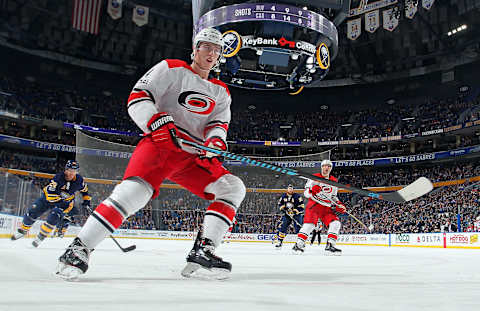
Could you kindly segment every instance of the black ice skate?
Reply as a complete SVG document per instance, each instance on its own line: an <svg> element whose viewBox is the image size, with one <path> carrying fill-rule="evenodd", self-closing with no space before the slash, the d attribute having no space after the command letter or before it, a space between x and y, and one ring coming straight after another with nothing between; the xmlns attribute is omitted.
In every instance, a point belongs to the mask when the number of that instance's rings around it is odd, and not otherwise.
<svg viewBox="0 0 480 311"><path fill-rule="evenodd" d="M187 277L191 277L194 272L201 268L214 272L213 278L220 279L227 279L232 267L230 263L223 260L219 257L214 254L214 247L213 243L210 239L206 238L198 238L202 235L199 233L195 242L194 246L190 252L186 259L187 263L186 267L181 271L182 276Z"/></svg>
<svg viewBox="0 0 480 311"><path fill-rule="evenodd" d="M27 231L21 228L19 228L18 227L17 232L16 232L11 236L11 240L14 241L19 239L23 237L27 234Z"/></svg>
<svg viewBox="0 0 480 311"><path fill-rule="evenodd" d="M44 234L40 233L36 236L38 237L32 242L32 244L34 247L38 247L44 240L47 237Z"/></svg>
<svg viewBox="0 0 480 311"><path fill-rule="evenodd" d="M334 246L329 242L327 242L325 250L327 252L324 254L328 255L341 256L342 252L342 251Z"/></svg>
<svg viewBox="0 0 480 311"><path fill-rule="evenodd" d="M85 273L88 269L88 263L90 254L92 250L88 249L77 236L62 256L59 257L59 261L56 272L56 275L62 278L69 280L73 280L77 279L80 275Z"/></svg>
<svg viewBox="0 0 480 311"><path fill-rule="evenodd" d="M299 245L297 244L299 243L295 243L294 247L293 245L292 252L293 250L294 254L303 254L304 252L304 245L303 247Z"/></svg>

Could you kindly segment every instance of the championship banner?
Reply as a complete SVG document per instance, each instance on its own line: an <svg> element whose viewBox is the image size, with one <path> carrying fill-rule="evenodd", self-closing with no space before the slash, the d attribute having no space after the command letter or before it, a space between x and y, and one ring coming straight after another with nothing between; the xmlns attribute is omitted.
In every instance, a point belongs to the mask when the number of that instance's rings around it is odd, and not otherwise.
<svg viewBox="0 0 480 311"><path fill-rule="evenodd" d="M383 28L389 31L394 31L397 27L399 23L398 17L394 16L394 9L392 8L383 11Z"/></svg>
<svg viewBox="0 0 480 311"><path fill-rule="evenodd" d="M405 16L410 19L413 19L418 10L418 1L409 0L411 1L406 1L405 8Z"/></svg>
<svg viewBox="0 0 480 311"><path fill-rule="evenodd" d="M365 14L365 30L368 32L373 33L379 28L380 24L379 10L374 10L376 11L369 12Z"/></svg>
<svg viewBox="0 0 480 311"><path fill-rule="evenodd" d="M133 14L132 19L135 24L140 27L148 23L149 9L148 7L139 5L136 5L134 9L133 10Z"/></svg>
<svg viewBox="0 0 480 311"><path fill-rule="evenodd" d="M109 0L108 2L108 6L107 11L111 18L115 20L121 18L122 16L122 4L123 0Z"/></svg>
<svg viewBox="0 0 480 311"><path fill-rule="evenodd" d="M377 10L398 3L398 0L382 0L373 2L368 1L367 6L366 4L365 6L363 1L359 7L350 9L349 16L350 17L357 16L370 11L375 10Z"/></svg>
<svg viewBox="0 0 480 311"><path fill-rule="evenodd" d="M352 40L356 40L361 34L361 18L356 18L358 19L349 20L347 23L347 37Z"/></svg>
<svg viewBox="0 0 480 311"><path fill-rule="evenodd" d="M422 0L422 7L427 10L430 10L433 5L435 0Z"/></svg>

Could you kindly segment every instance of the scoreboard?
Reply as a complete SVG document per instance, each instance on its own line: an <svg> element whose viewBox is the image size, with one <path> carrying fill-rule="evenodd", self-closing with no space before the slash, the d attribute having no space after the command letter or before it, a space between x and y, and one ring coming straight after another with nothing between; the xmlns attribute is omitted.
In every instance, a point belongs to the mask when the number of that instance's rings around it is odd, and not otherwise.
<svg viewBox="0 0 480 311"><path fill-rule="evenodd" d="M268 21L288 23L295 26L307 28L315 31L321 34L330 41L329 45L332 50L332 59L336 56L338 45L338 35L337 30L334 24L322 15L307 9L297 8L298 7L283 4L261 3L245 3L235 5L225 6L212 10L204 14L199 20L196 29L197 32L206 27L215 27L231 23L246 22L259 22Z"/></svg>

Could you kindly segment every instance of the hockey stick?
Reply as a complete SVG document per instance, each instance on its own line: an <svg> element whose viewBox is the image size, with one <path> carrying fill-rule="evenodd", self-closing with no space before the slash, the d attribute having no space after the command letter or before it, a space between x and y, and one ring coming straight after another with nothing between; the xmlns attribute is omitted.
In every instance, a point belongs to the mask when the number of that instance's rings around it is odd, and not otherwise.
<svg viewBox="0 0 480 311"><path fill-rule="evenodd" d="M122 247L118 241L110 234L109 236L114 242L124 253L132 251L136 249L136 245L132 245L124 248L125 247ZM85 207L85 208L88 212L91 216L92 215L94 211L88 206Z"/></svg>
<svg viewBox="0 0 480 311"><path fill-rule="evenodd" d="M360 224L366 229L367 229L370 233L373 228L371 229L369 229L373 226L371 224L370 227L368 227L361 221L355 216L350 213L351 212L345 211L347 214Z"/></svg>
<svg viewBox="0 0 480 311"><path fill-rule="evenodd" d="M132 251L136 249L136 245L132 245L125 248L123 248L115 238L111 235L108 236L114 241L114 242L122 251L123 252L128 252Z"/></svg>
<svg viewBox="0 0 480 311"><path fill-rule="evenodd" d="M433 189L433 185L430 180L424 177L417 178L417 180L398 191L390 192L377 193L343 184L327 179L325 179L303 171L279 166L265 162L254 160L248 157L204 146L193 142L178 138L181 144L192 147L198 150L210 152L227 158L240 161L251 165L269 169L273 171L308 180L313 180L350 191L364 196L395 203L403 203L417 198L429 192Z"/></svg>
<svg viewBox="0 0 480 311"><path fill-rule="evenodd" d="M301 228L302 226L294 217L287 213L285 214L288 215L290 218L291 219L293 220L295 224Z"/></svg>

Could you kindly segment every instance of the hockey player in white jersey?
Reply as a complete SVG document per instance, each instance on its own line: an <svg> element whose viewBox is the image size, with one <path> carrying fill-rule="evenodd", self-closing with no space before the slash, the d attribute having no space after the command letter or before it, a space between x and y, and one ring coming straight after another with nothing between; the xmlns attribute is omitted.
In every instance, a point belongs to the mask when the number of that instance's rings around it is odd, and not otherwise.
<svg viewBox="0 0 480 311"><path fill-rule="evenodd" d="M305 242L315 226L319 218L328 229L325 251L327 255L341 255L341 250L335 247L341 225L338 217L334 212L345 213L346 209L345 205L338 199L337 194L338 188L334 186L329 185L316 181L308 180L305 186L305 190L304 194L309 200L305 209L304 223L297 236L297 241L292 250L297 253L304 253ZM330 175L333 166L331 160L323 160L321 163L321 173L313 175L335 181L338 179Z"/></svg>
<svg viewBox="0 0 480 311"><path fill-rule="evenodd" d="M90 253L107 236L120 226L126 218L145 206L149 200L157 196L162 181L166 178L177 183L198 196L212 202L206 210L202 231L187 258L187 265L181 273L187 277L200 268L221 272L225 277L231 270L231 264L214 254L214 250L219 244L230 226L246 192L243 182L222 166L221 159L210 153L202 153L180 146L177 137L223 150L227 149L226 137L230 120L230 108L231 98L227 85L216 79L209 79L210 70L218 64L223 50L222 34L214 28L204 28L194 38L191 66L184 61L170 59L164 60L153 67L136 83L129 97L127 106L129 115L145 135L136 147L124 175L123 181L115 187L111 195L99 205L88 219L78 235L60 258L56 273L61 277L69 279L75 278L87 271Z"/></svg>

